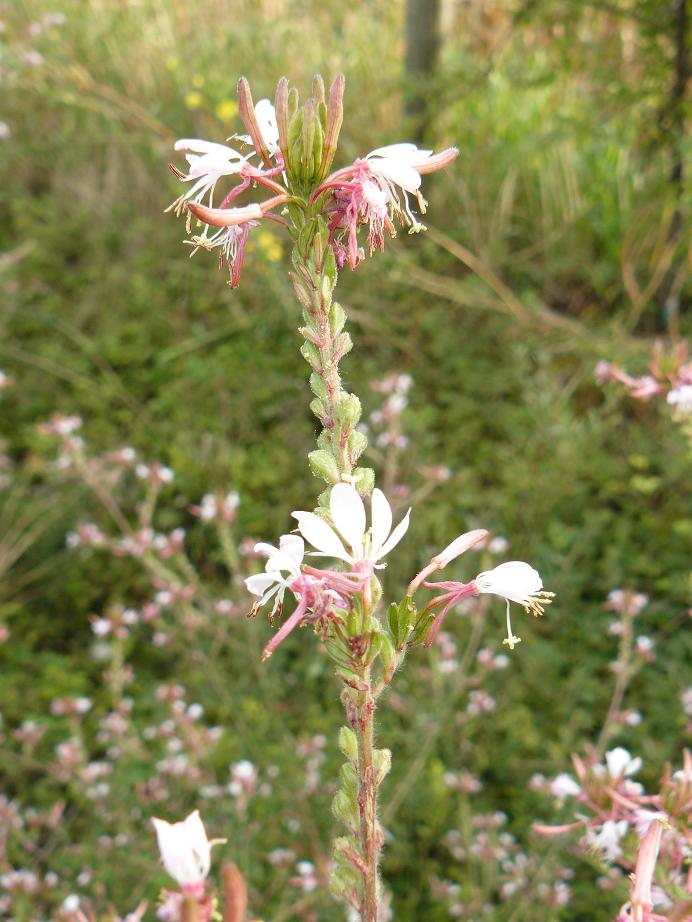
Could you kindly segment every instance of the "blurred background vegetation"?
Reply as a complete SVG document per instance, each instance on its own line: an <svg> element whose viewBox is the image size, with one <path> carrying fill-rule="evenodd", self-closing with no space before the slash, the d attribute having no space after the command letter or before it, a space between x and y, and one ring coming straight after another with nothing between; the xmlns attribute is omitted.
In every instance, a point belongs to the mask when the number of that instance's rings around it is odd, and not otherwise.
<svg viewBox="0 0 692 922"><path fill-rule="evenodd" d="M530 821L547 809L527 787L532 773L569 770L569 754L597 735L609 703L614 645L602 603L611 589L632 588L651 596L639 626L656 641L657 659L638 675L627 703L645 717L616 740L643 755L649 782L682 746L685 723L679 701L689 660L688 614L692 531L688 448L663 407L630 401L593 381L598 359L614 360L643 373L654 340L679 341L690 331L685 311L685 217L684 2L659 1L481 0L435 2L297 0L19 0L3 7L0 66L0 366L14 381L0 396L0 435L4 439L0 521L0 617L11 636L0 648L0 707L7 732L29 718L45 725L52 745L61 737L49 703L58 695L88 695L104 711L102 664L90 656L90 616L115 604L142 605L151 589L133 563L66 550L64 535L83 519L104 520L88 489L54 474L51 448L36 426L57 411L84 417L84 437L96 452L128 445L176 470L157 524L164 530L183 524L199 565L214 571L215 555L187 506L217 487L240 492L237 535L272 540L288 528L290 509L311 507L317 489L304 461L314 436L284 240L268 230L254 234L240 289L233 291L203 252L189 261L181 224L162 211L179 192L166 168L176 137L226 138L240 129L234 93L237 76L247 75L256 97L271 95L281 74L307 90L313 72L347 75L346 111L339 164L386 143L413 138L462 151L452 170L427 182L429 234L388 244L387 254L341 276L341 300L349 310L356 347L344 364L346 382L372 411L382 399L367 384L395 371L414 378L404 422L410 443L399 459L398 481L421 489L425 466L447 466L452 476L415 510L410 535L386 575L392 592L453 535L481 524L510 539L509 556L534 562L558 598L545 619L521 626L524 642L490 684L497 707L468 732L449 715L415 784L401 795L384 863L397 919L445 920L449 913L431 893L430 879L465 880L441 842L461 807L441 779L445 770L471 770L483 780L479 809L506 811L511 833L528 843ZM277 818L303 784L285 733L332 735L340 720L337 688L310 643L297 641L272 660L260 695L254 667L229 653L224 707L201 668L184 676L190 696L232 731L209 768L221 778L234 758L283 767L277 790L243 819L217 803L202 812L251 880L256 911L276 920L281 902L264 855L290 837ZM151 874L153 843L145 818L153 811L175 819L197 803L191 790L154 806L128 805L133 840L120 861L94 857L95 844L115 820L34 766L28 768L5 741L0 764L6 796L43 809L60 797L68 806L58 837L27 859L18 843L0 857L6 866L56 867L73 890L124 909ZM419 674L427 659L419 652L407 663L394 704L381 715L381 740L396 756L387 794L398 790L444 699ZM129 650L144 722L158 683L180 679L178 662L143 638ZM594 871L579 864L573 901L559 919L607 918L623 896L594 889ZM330 838L329 797L320 789L300 820L298 856L319 862ZM491 608L486 643L499 648L502 613ZM124 783L133 790L153 769L142 758ZM461 617L448 626L461 645L469 626ZM80 888L71 882L88 863L95 879ZM338 770L329 740L325 780ZM337 917L326 900L319 919ZM516 918L506 906L491 918Z"/></svg>

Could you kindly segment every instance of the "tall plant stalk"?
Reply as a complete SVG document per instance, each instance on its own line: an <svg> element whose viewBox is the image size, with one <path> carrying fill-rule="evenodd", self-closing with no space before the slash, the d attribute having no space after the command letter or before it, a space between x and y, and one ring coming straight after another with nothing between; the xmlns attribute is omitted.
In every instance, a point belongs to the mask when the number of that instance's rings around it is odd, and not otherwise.
<svg viewBox="0 0 692 922"><path fill-rule="evenodd" d="M254 105L247 80L238 84L239 110L248 133L249 153L198 139L183 139L175 147L188 152L189 173L171 169L188 187L171 207L188 218L189 243L197 249L217 250L229 269L231 286L238 285L245 246L254 225L269 219L284 228L292 239L292 282L302 311L300 351L310 368L311 408L320 425L316 448L308 456L311 472L326 484L313 512L294 511L298 529L281 537L278 547L261 542L255 549L268 558L264 572L246 578L247 589L258 598L254 611L271 603L270 623L284 614L284 597L293 596L295 606L262 651L266 661L295 628L312 626L333 663L347 720L339 733L339 745L345 759L331 809L344 828L334 843L331 892L358 911L362 922L377 922L381 917L382 890L377 869L384 835L378 821L378 791L391 766L391 752L375 748L377 702L412 645L432 642L447 612L464 597L486 592L519 602L536 615L549 599L538 575L528 564L513 562L466 583L425 581L486 536L484 529L459 536L415 576L404 599L383 611L381 584L376 574L408 528L410 509L394 528L391 506L375 484L374 470L358 464L368 439L357 427L361 414L361 401L342 387L339 365L352 347L344 309L334 298L339 272L346 264L355 269L368 251L383 250L385 235L395 235L395 221L413 231L425 230L417 217L427 206L419 191L423 175L447 167L457 155L453 147L434 155L411 144L389 145L330 173L343 118L344 79L340 75L333 82L327 99L321 77L314 78L311 95L303 104L284 78L278 84L274 106L266 99ZM201 202L213 198L218 180L229 175L239 180L216 209ZM260 187L271 197L237 207L239 195ZM336 564L317 567L305 559L305 543ZM440 592L418 610L413 596L426 589ZM508 644L516 645L508 615ZM194 218L202 230L191 234ZM369 526L364 501L371 506Z"/></svg>

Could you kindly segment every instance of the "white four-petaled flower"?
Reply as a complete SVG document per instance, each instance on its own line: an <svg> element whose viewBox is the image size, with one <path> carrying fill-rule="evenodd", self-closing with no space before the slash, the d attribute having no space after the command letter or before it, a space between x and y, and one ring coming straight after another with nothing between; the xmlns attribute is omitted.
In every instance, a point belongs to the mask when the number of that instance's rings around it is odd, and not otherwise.
<svg viewBox="0 0 692 922"><path fill-rule="evenodd" d="M520 561L508 561L489 571L485 571L478 575L474 582L478 592L498 595L507 601L507 624L508 636L503 642L512 649L521 640L512 633L510 618L510 602L514 602L523 606L534 614L543 614L543 606L549 602L553 594L544 592L542 580L538 572L527 563Z"/></svg>
<svg viewBox="0 0 692 922"><path fill-rule="evenodd" d="M213 194L217 183L222 177L240 173L248 159L229 146L200 139L181 139L176 142L175 151L187 151L186 156L189 166L188 174L176 173L182 182L191 182L192 186L175 201L167 210L174 209L178 215L188 201L202 202L208 192L209 198L209 207L213 205Z"/></svg>
<svg viewBox="0 0 692 922"><path fill-rule="evenodd" d="M424 229L412 212L408 198L409 193L416 196L421 213L425 213L426 203L419 191L422 181L420 170L434 154L432 150L418 149L414 143L398 143L379 148L371 152L364 158L368 165L375 186L379 189L381 196L378 203L373 191L366 195L370 208L376 210L378 205L381 210L384 201L405 221L410 224L412 231ZM403 206L395 188L400 187L403 193Z"/></svg>
<svg viewBox="0 0 692 922"><path fill-rule="evenodd" d="M301 534L321 555L343 560L354 566L363 560L375 565L399 543L409 527L410 508L399 524L392 531L392 510L384 494L377 488L373 490L371 501L371 528L366 528L366 513L362 499L351 484L339 483L333 487L330 496L330 513L334 527L312 512L298 511L292 512Z"/></svg>
<svg viewBox="0 0 692 922"><path fill-rule="evenodd" d="M286 589L301 573L300 567L304 556L304 542L298 535L284 535L280 539L278 548L262 542L255 545L255 551L268 557L264 573L251 576L244 581L249 592L260 597L259 605L263 605L275 596L272 616L282 604Z"/></svg>
<svg viewBox="0 0 692 922"><path fill-rule="evenodd" d="M199 884L206 878L209 872L211 846L198 811L194 811L184 821L172 824L158 818L151 818L156 832L159 850L164 867L168 874L181 886Z"/></svg>
<svg viewBox="0 0 692 922"><path fill-rule="evenodd" d="M575 797L581 792L581 788L577 782L567 773L561 773L549 783L550 793L559 800L563 800L569 797Z"/></svg>
<svg viewBox="0 0 692 922"><path fill-rule="evenodd" d="M618 747L605 753L605 758L609 776L614 779L625 778L638 772L642 765L642 759L639 757L633 758L627 750L622 747Z"/></svg>

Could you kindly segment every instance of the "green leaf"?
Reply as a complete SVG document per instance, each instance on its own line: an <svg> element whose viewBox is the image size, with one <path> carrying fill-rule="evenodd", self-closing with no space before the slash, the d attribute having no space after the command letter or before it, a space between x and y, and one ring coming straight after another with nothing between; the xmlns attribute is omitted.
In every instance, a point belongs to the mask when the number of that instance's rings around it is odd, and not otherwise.
<svg viewBox="0 0 692 922"><path fill-rule="evenodd" d="M350 760L352 764L357 764L358 758L358 745L356 736L352 729L346 726L340 727L338 742L339 748L343 755Z"/></svg>

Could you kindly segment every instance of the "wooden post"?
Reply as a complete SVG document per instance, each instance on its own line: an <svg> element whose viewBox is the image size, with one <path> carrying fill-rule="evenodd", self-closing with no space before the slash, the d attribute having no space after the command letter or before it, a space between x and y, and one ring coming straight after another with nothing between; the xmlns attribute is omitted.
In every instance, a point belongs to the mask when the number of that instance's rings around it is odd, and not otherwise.
<svg viewBox="0 0 692 922"><path fill-rule="evenodd" d="M406 39L405 66L407 86L406 113L412 123L414 141L420 142L426 133L431 113L429 104L432 79L434 75L439 44L440 0L406 0Z"/></svg>

